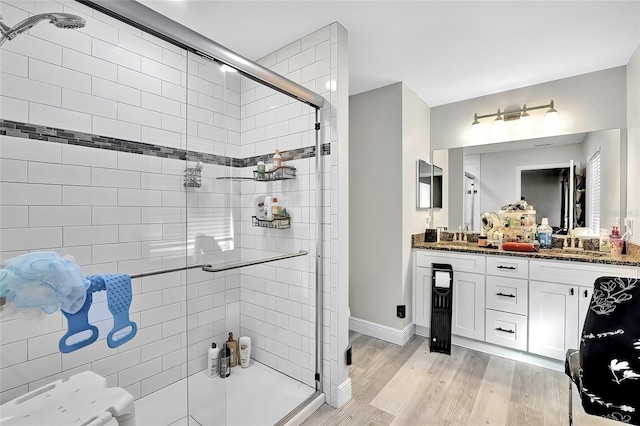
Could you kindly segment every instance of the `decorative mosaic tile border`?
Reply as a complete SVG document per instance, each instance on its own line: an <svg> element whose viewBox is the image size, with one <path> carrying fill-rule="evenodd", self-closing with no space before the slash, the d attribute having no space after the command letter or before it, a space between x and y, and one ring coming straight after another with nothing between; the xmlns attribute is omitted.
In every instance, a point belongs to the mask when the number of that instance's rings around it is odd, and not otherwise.
<svg viewBox="0 0 640 426"><path fill-rule="evenodd" d="M0 135L4 135L72 145L76 145L94 148L111 150L180 160L199 161L206 163L240 168L254 166L261 160L269 164L272 160L272 153L242 159L204 153L115 138L55 128L33 124L16 122L0 118ZM315 145L303 148L295 149L281 152L284 161L315 157L316 153ZM321 155L330 155L331 148L329 144L322 144L321 149Z"/></svg>

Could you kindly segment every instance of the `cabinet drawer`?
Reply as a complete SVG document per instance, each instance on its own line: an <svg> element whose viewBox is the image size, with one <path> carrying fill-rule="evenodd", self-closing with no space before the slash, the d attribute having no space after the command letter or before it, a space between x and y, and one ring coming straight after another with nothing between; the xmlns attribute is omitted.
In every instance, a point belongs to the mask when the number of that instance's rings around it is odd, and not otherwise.
<svg viewBox="0 0 640 426"><path fill-rule="evenodd" d="M527 315L528 299L528 280L491 276L487 276L486 281L486 308L523 315Z"/></svg>
<svg viewBox="0 0 640 426"><path fill-rule="evenodd" d="M525 351L527 347L527 317L525 316L486 309L486 325L485 338L486 342Z"/></svg>
<svg viewBox="0 0 640 426"><path fill-rule="evenodd" d="M603 276L612 276L637 278L638 274L636 268L613 265L607 265L583 263L540 261L532 261L530 263L530 279L534 280L559 283L571 285L592 286L597 278Z"/></svg>
<svg viewBox="0 0 640 426"><path fill-rule="evenodd" d="M483 255L470 255L454 253L425 250L416 250L416 266L432 268L432 263L438 263L451 264L454 271L477 273L485 273L485 260Z"/></svg>
<svg viewBox="0 0 640 426"><path fill-rule="evenodd" d="M521 259L505 257L487 257L487 261L486 270L488 275L492 275L526 279L528 278L528 259Z"/></svg>

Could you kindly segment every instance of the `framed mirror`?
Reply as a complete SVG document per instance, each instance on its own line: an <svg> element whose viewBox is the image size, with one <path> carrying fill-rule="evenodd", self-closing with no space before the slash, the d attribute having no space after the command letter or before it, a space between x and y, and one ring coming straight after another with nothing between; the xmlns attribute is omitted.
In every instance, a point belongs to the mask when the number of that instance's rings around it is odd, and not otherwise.
<svg viewBox="0 0 640 426"><path fill-rule="evenodd" d="M578 226L590 228L592 235L597 235L600 228L609 230L626 209L626 129L611 129L606 130L467 147L432 151L431 159L445 163L443 185L445 203L440 213L434 215L434 226L447 226L453 229L463 228L480 233L480 215L484 212L498 211L504 206L519 200L522 195L536 208L536 220L539 224L543 217L557 218L554 231ZM533 169L547 169L547 173L534 173ZM533 201L536 196L541 201Z"/></svg>

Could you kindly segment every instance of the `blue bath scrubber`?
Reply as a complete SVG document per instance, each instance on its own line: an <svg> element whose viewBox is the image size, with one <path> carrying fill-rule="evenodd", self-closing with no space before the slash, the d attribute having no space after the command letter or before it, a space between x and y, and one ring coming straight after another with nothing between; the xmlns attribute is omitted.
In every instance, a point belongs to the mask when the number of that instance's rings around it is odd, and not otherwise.
<svg viewBox="0 0 640 426"><path fill-rule="evenodd" d="M107 293L107 299L108 307L113 316L114 322L113 328L109 333L107 337L107 343L110 348L115 348L131 340L137 333L137 324L129 319L129 310L132 300L131 277L126 274L110 274L108 275L103 275L105 285Z"/></svg>

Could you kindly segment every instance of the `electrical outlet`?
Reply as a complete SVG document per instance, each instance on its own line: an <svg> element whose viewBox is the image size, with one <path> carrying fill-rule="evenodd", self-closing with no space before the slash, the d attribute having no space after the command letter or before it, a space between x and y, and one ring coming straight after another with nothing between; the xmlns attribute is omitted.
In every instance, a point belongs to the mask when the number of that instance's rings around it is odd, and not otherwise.
<svg viewBox="0 0 640 426"><path fill-rule="evenodd" d="M400 318L405 318L406 316L406 305L397 305L397 317Z"/></svg>
<svg viewBox="0 0 640 426"><path fill-rule="evenodd" d="M629 218L625 218L624 220L625 230L628 235L633 235L633 219Z"/></svg>

